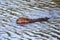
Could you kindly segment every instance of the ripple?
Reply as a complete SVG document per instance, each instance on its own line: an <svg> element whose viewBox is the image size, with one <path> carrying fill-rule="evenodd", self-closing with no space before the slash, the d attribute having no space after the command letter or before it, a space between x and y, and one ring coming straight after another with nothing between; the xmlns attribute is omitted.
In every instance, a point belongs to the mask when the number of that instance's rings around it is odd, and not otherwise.
<svg viewBox="0 0 60 40"><path fill-rule="evenodd" d="M58 5L54 2L51 0L34 0L36 1L32 0L0 0L0 40L15 40L13 39L18 40L59 40L60 38L60 8L58 6L60 5ZM37 22L29 24L24 25L22 26L18 24L16 24L16 19L19 17L25 17L34 19L44 17L42 18L47 17L52 18L48 21L50 22Z"/></svg>

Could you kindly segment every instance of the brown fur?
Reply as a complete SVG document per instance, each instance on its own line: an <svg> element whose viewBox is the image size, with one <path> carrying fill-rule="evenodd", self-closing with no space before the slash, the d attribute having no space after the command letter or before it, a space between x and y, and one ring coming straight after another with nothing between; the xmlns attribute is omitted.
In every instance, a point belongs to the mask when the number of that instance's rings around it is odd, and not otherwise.
<svg viewBox="0 0 60 40"><path fill-rule="evenodd" d="M46 17L44 18L32 19L20 17L21 18L19 18L16 20L17 24L25 24L37 22L48 21L49 18Z"/></svg>

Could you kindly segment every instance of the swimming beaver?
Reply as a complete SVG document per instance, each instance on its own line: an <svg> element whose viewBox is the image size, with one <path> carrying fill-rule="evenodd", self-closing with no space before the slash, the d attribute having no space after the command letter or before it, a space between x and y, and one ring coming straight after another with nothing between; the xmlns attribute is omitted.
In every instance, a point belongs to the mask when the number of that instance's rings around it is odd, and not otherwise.
<svg viewBox="0 0 60 40"><path fill-rule="evenodd" d="M46 17L44 18L32 19L21 17L16 20L17 24L25 24L37 22L48 21L49 18Z"/></svg>

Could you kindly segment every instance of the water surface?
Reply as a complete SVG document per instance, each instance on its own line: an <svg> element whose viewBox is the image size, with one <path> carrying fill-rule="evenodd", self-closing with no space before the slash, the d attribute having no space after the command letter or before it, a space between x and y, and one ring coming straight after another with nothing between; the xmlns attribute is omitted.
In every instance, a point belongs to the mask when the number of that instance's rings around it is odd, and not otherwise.
<svg viewBox="0 0 60 40"><path fill-rule="evenodd" d="M53 0L0 0L0 40L59 40L60 38L60 1L58 0L59 1ZM50 17L49 22L42 22L44 23L36 22L31 24L27 24L23 26L16 24L16 19L20 17L25 17L34 19L39 18L49 17L49 19Z"/></svg>

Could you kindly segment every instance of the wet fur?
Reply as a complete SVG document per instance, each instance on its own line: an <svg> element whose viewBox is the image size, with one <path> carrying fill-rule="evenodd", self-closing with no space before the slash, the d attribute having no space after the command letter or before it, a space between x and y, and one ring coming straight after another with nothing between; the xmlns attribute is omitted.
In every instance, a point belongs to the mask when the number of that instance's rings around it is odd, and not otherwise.
<svg viewBox="0 0 60 40"><path fill-rule="evenodd" d="M46 17L44 18L32 19L20 17L20 19L19 17L16 21L17 24L25 24L37 22L48 21L49 18Z"/></svg>

